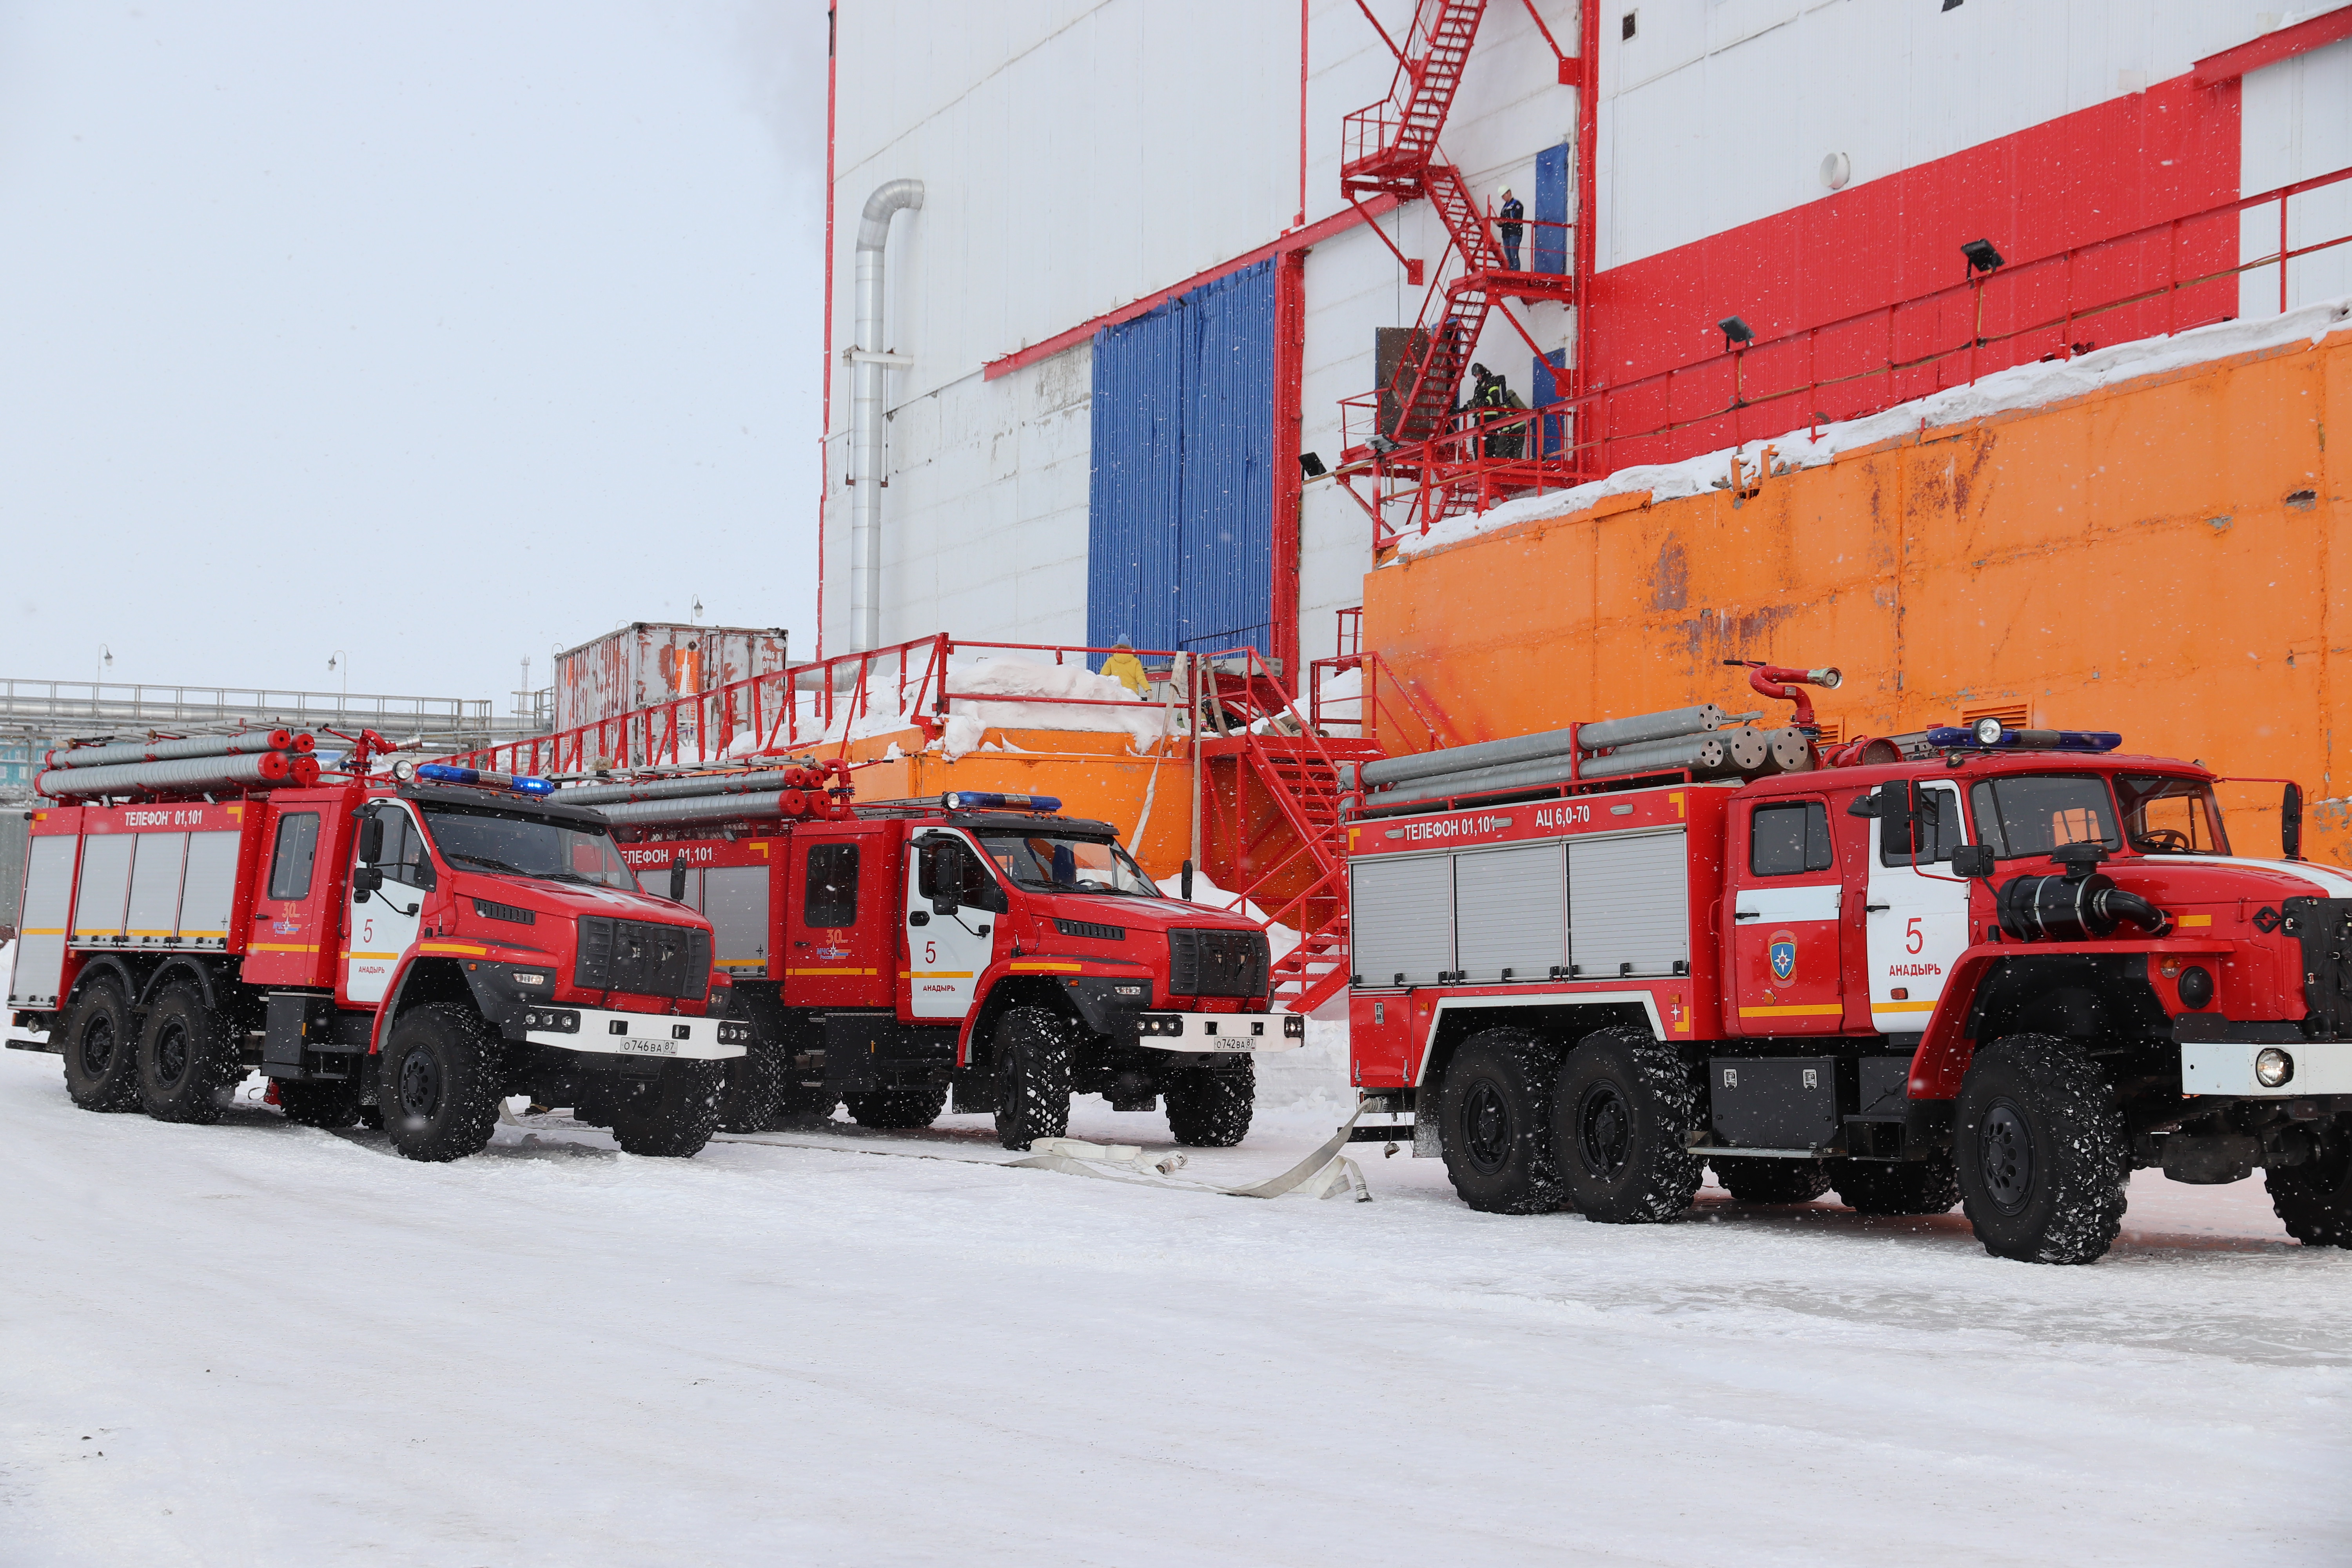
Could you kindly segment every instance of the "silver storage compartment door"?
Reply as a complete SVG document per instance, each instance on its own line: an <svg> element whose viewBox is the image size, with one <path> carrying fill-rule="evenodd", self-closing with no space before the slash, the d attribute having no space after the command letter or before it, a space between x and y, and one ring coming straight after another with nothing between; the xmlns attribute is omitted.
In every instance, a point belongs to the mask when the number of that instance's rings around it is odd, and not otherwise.
<svg viewBox="0 0 2352 1568"><path fill-rule="evenodd" d="M190 837L179 910L177 942L183 945L226 946L235 895L241 832L235 829L193 833Z"/></svg>
<svg viewBox="0 0 2352 1568"><path fill-rule="evenodd" d="M1689 958L1685 832L1679 829L1667 833L1570 841L1570 880L1571 891L1571 962L1580 979L1670 974Z"/></svg>
<svg viewBox="0 0 2352 1568"><path fill-rule="evenodd" d="M700 910L715 929L715 962L720 966L750 973L766 967L770 871L768 867L709 868L700 873L702 880Z"/></svg>
<svg viewBox="0 0 2352 1568"><path fill-rule="evenodd" d="M1357 860L1352 865L1349 917L1353 972L1361 985L1428 984L1454 967L1452 856L1439 854Z"/></svg>
<svg viewBox="0 0 2352 1568"><path fill-rule="evenodd" d="M189 835L184 832L137 835L125 929L132 945L161 945L170 942L176 933L182 875Z"/></svg>
<svg viewBox="0 0 2352 1568"><path fill-rule="evenodd" d="M123 931L134 837L126 833L85 837L70 939L77 944L116 942Z"/></svg>
<svg viewBox="0 0 2352 1568"><path fill-rule="evenodd" d="M1560 842L1459 853L1454 864L1457 968L1473 983L1510 981L1549 980L1554 968L1567 963L1567 890L1565 853Z"/></svg>
<svg viewBox="0 0 2352 1568"><path fill-rule="evenodd" d="M33 837L28 847L20 926L8 1000L13 1006L47 1008L56 1006L67 941L67 930L79 838L68 834Z"/></svg>

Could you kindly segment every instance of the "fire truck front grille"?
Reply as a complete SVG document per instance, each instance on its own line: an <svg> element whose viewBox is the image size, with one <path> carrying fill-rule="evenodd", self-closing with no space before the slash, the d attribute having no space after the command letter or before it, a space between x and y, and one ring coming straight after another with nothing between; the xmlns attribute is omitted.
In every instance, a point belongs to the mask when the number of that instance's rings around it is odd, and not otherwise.
<svg viewBox="0 0 2352 1568"><path fill-rule="evenodd" d="M699 999L706 994L711 963L708 933L694 928L588 916L579 921L574 984L586 989L606 989L653 996Z"/></svg>
<svg viewBox="0 0 2352 1568"><path fill-rule="evenodd" d="M2300 944L2309 1032L2319 1038L2341 1038L2352 1031L2352 900L2303 898L2283 900L2284 931ZM2258 929L2263 921L2260 913L2255 918Z"/></svg>
<svg viewBox="0 0 2352 1568"><path fill-rule="evenodd" d="M1268 942L1264 932L1198 928L1181 928L1170 931L1171 965L1170 991L1172 995L1261 998L1267 994L1270 960Z"/></svg>

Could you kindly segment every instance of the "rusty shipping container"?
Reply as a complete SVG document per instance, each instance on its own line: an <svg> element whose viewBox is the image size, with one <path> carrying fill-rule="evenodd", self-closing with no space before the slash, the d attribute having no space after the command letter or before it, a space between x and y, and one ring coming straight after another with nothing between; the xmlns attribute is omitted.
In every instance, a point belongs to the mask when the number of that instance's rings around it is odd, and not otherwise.
<svg viewBox="0 0 2352 1568"><path fill-rule="evenodd" d="M554 728L559 731L599 721L680 697L696 695L755 675L783 671L789 663L786 629L711 626L669 623L634 623L557 655L554 679Z"/></svg>

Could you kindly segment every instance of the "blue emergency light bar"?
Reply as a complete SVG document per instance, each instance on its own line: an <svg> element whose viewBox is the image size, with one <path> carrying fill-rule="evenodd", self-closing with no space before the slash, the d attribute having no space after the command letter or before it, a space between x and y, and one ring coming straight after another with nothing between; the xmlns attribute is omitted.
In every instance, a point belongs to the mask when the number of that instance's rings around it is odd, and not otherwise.
<svg viewBox="0 0 2352 1568"><path fill-rule="evenodd" d="M422 781L504 789L529 795L542 796L554 795L559 787L551 780L428 763L416 768L415 776Z"/></svg>
<svg viewBox="0 0 2352 1568"><path fill-rule="evenodd" d="M1016 810L1052 813L1060 811L1062 802L1059 798L1043 795L962 791L944 794L941 798L942 808L952 811L988 810Z"/></svg>
<svg viewBox="0 0 2352 1568"><path fill-rule="evenodd" d="M2052 730L2018 730L2003 727L1997 719L1988 718L1969 727L1950 726L1931 728L1925 732L1927 744L1940 750L1977 750L2110 752L2121 746L2123 738L2118 732Z"/></svg>

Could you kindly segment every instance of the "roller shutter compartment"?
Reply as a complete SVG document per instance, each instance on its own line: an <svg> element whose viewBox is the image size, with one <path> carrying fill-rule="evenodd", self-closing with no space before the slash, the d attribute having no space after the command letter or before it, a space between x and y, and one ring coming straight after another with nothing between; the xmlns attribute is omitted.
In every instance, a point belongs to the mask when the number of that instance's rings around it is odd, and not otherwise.
<svg viewBox="0 0 2352 1568"><path fill-rule="evenodd" d="M1453 857L1449 854L1360 859L1352 866L1349 918L1353 973L1362 985L1429 984L1454 968Z"/></svg>
<svg viewBox="0 0 2352 1568"><path fill-rule="evenodd" d="M188 833L152 833L137 835L126 923L128 935L134 945L167 944L175 933Z"/></svg>
<svg viewBox="0 0 2352 1568"><path fill-rule="evenodd" d="M702 872L699 908L716 931L718 962L723 966L743 969L765 966L769 931L769 870L766 867L712 868Z"/></svg>
<svg viewBox="0 0 2352 1568"><path fill-rule="evenodd" d="M242 835L235 830L196 832L190 836L179 902L177 944L184 946L226 946L236 889L236 878Z"/></svg>
<svg viewBox="0 0 2352 1568"><path fill-rule="evenodd" d="M68 834L33 837L28 847L19 935L9 998L11 1005L30 1008L51 1008L57 1005L67 939L68 916L71 904L78 838Z"/></svg>
<svg viewBox="0 0 2352 1568"><path fill-rule="evenodd" d="M1676 832L1572 840L1570 846L1571 959L1577 977L1585 979L1670 974L1687 963L1689 930L1685 833Z"/></svg>
<svg viewBox="0 0 2352 1568"><path fill-rule="evenodd" d="M86 837L72 925L72 940L76 945L119 942L122 935L135 838L132 835L118 834Z"/></svg>
<svg viewBox="0 0 2352 1568"><path fill-rule="evenodd" d="M1454 874L1457 967L1470 982L1546 980L1556 967L1566 964L1568 889L1562 845L1556 842L1502 849L1465 852L1455 856Z"/></svg>

